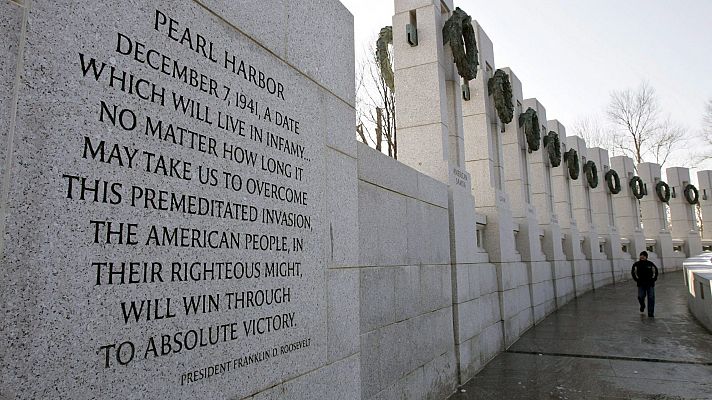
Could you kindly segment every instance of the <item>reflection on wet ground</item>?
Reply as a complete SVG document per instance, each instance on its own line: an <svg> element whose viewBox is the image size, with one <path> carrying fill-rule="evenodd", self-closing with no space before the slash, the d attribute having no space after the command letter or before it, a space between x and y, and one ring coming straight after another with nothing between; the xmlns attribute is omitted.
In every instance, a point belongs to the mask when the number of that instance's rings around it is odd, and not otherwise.
<svg viewBox="0 0 712 400"><path fill-rule="evenodd" d="M647 314L639 312L635 283L631 281L605 287L584 295L563 307L531 329L509 349L495 358L475 377L461 388L450 400L505 399L712 399L712 334L698 323L687 309L686 289L682 272L662 274L656 286L656 318L648 318Z"/></svg>

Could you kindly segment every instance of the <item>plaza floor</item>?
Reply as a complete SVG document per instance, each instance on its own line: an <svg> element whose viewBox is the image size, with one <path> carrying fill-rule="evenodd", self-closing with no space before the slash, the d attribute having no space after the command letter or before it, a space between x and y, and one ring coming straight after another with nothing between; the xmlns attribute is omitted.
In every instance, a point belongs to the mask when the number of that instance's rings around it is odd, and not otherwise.
<svg viewBox="0 0 712 400"><path fill-rule="evenodd" d="M635 283L631 281L605 287L584 295L561 308L531 329L506 351L495 358L477 375L457 391L449 400L507 399L712 399L712 334L699 324L689 312L686 303L686 290L682 271L661 275L656 285L656 318L648 318L646 313L640 313Z"/></svg>

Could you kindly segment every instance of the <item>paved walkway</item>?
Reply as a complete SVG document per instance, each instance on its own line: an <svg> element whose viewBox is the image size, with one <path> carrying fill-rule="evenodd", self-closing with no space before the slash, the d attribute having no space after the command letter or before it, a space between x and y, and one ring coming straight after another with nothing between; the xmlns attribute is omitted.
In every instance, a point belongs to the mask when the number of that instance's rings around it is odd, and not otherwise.
<svg viewBox="0 0 712 400"><path fill-rule="evenodd" d="M631 281L602 288L574 300L531 329L507 351L499 355L449 400L503 399L712 399L712 334L693 319L686 306L686 289L681 271L662 275L656 285L656 318L648 318L647 314L639 312L635 283Z"/></svg>

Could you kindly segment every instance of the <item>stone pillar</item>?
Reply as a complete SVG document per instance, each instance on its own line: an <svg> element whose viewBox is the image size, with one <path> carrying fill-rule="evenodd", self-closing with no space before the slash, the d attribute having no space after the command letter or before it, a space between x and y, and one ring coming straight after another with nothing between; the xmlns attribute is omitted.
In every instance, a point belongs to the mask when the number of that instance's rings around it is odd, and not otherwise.
<svg viewBox="0 0 712 400"><path fill-rule="evenodd" d="M577 151L579 160L580 172L578 179L572 181L572 201L577 225L584 239L582 243L582 249L590 263L592 284L594 289L612 282L612 272L608 261L605 255L601 250L602 241L598 234L593 218L593 203L590 188L584 172L584 165L590 160L587 151L585 141L576 135L571 137L567 137L566 142L569 148L573 148Z"/></svg>
<svg viewBox="0 0 712 400"><path fill-rule="evenodd" d="M461 79L457 73L450 48L443 46L442 27L453 9L452 1L428 0L409 1L395 0L395 14L393 18L394 56L396 99L398 105L397 122L399 145L399 160L415 169L449 185L449 200L453 314L455 331L455 345L454 354L459 363L459 379L462 384L468 380L503 348L503 327L500 313L501 295L498 289L498 276L493 265L489 263L487 254L477 239L477 221L485 222L486 217L476 215L474 191L477 186L465 167L465 145L462 124L462 108ZM404 37L408 23L417 28L418 40L417 46L411 46ZM483 306L492 311L488 313L479 312Z"/></svg>
<svg viewBox="0 0 712 400"><path fill-rule="evenodd" d="M616 217L613 206L613 196L604 177L611 168L607 150L599 147L587 149L590 160L596 164L598 173L599 182L596 188L591 188L590 192L592 201L593 221L599 235L604 240L603 245L603 252L611 264L611 269L614 282L623 280L624 276L628 276L631 264L631 260L627 253L622 252L620 235L617 225ZM621 180L621 189L624 184L624 180Z"/></svg>
<svg viewBox="0 0 712 400"><path fill-rule="evenodd" d="M446 61L442 40L441 26L443 22L439 0L424 0L416 7L405 1L394 0L396 13L393 18L394 34L394 76L397 89L395 93L398 110L396 123L398 134L398 160L442 182L449 181L450 145L449 117L447 89L452 78L452 59ZM417 21L419 46L411 46L403 38L405 27L412 20Z"/></svg>
<svg viewBox="0 0 712 400"><path fill-rule="evenodd" d="M712 170L697 171L698 182L699 198L702 219L701 234L703 251L712 251Z"/></svg>
<svg viewBox="0 0 712 400"><path fill-rule="evenodd" d="M473 194L476 200L477 211L485 215L487 219L484 244L491 261L496 265L500 294L502 318L504 322L505 346L511 345L532 323L531 303L529 293L528 270L515 246L514 226L508 198L504 186L503 128L494 108L493 99L488 93L487 83L495 71L494 57L492 43L480 26L473 21L476 32L480 61L480 71L476 79L469 83L471 100L463 102L463 116L465 136L465 150L466 168L473 178Z"/></svg>
<svg viewBox="0 0 712 400"><path fill-rule="evenodd" d="M512 213L519 230L516 236L517 248L528 268L530 286L531 300L535 323L541 320L548 314L556 309L556 304L552 276L552 266L543 251L542 246L544 231L539 223L532 199L533 184L532 180L533 170L533 160L541 160L542 150L529 153L525 134L518 122L518 116L530 106L537 112L542 131L546 131L546 110L534 99L523 100L521 82L509 68L503 68L509 76L513 91L514 119L511 123L507 124L503 136L503 149L505 160L505 188L511 200Z"/></svg>
<svg viewBox="0 0 712 400"><path fill-rule="evenodd" d="M691 183L689 169L682 167L666 168L667 181L673 194L669 202L669 207L671 215L672 236L674 243L679 240L684 241L683 250L687 257L692 257L702 253L702 247L699 229L697 223L696 210L696 206L691 204L685 199L684 192L684 188Z"/></svg>
<svg viewBox="0 0 712 400"><path fill-rule="evenodd" d="M631 262L638 259L638 254L646 249L645 238L641 224L641 213L639 202L633 195L630 185L630 181L635 175L634 161L629 157L625 156L615 156L610 159L612 169L616 170L619 176L621 183L621 192L613 197L613 206L615 217L616 226L621 237L621 242L626 251ZM657 262L657 256L651 253L648 258ZM630 279L630 275L627 270L623 277Z"/></svg>
<svg viewBox="0 0 712 400"><path fill-rule="evenodd" d="M551 276L553 293L556 307L560 307L571 299L564 296L557 296L559 292L573 294L573 282L571 274L572 268L563 250L563 235L554 208L553 181L553 171L547 150L542 146L541 151L531 153L528 157L531 171L530 176L531 203L536 211L542 237L542 249L551 266ZM542 136L546 135L549 131L545 107L535 99L525 99L522 104L523 109L530 107L537 111L540 123L543 123Z"/></svg>
<svg viewBox="0 0 712 400"><path fill-rule="evenodd" d="M656 184L662 180L661 175L661 165L647 162L638 164L638 174L645 184L647 194L640 201L643 227L646 239L646 247L648 251L656 253L659 261L658 267L662 270L672 270L678 268L681 264L680 256L673 251L672 237L668 225L667 205L658 198L655 189Z"/></svg>
<svg viewBox="0 0 712 400"><path fill-rule="evenodd" d="M554 212L562 232L562 247L571 268L568 274L564 269L557 271L556 284L556 291L557 301L562 304L592 288L590 269L590 265L582 251L581 243L583 239L579 233L573 210L572 197L572 181L569 175L566 163L562 160L561 166L551 169ZM548 120L547 125L549 130L557 134L560 140L562 157L564 152L568 150L566 146L566 127L557 120Z"/></svg>

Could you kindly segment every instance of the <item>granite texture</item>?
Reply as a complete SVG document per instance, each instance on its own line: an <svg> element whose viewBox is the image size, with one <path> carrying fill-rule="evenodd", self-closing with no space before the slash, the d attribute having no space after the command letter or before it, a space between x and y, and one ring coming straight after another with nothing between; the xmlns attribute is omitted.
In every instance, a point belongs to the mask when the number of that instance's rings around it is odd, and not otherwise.
<svg viewBox="0 0 712 400"><path fill-rule="evenodd" d="M0 33L4 39L0 51L0 128L0 143L7 144L0 147L0 171L5 172L8 167L6 159L8 153L13 146L11 122L13 115L15 100L13 99L17 73L18 54L20 50L23 8L16 3L8 0L4 0L0 5ZM0 209L4 209L4 204L1 204Z"/></svg>
<svg viewBox="0 0 712 400"><path fill-rule="evenodd" d="M408 69L423 64L438 63L445 66L445 50L443 43L441 26L445 21L441 19L439 2L429 0L423 1L417 0L411 3L421 3L419 4L407 4L401 11L397 10L393 18L393 24L395 28L393 32L393 42L394 50L403 61L401 64L395 65L397 69ZM411 22L410 11L415 11L418 39L418 46L411 46L406 40L406 25Z"/></svg>
<svg viewBox="0 0 712 400"><path fill-rule="evenodd" d="M330 32L333 18L314 20L325 10L348 26L353 19L340 3L327 0L277 6L277 15L289 16L282 43L286 43L284 54L267 39L281 29L238 14L219 16L218 3L33 1L29 8L15 134L15 152L6 186L9 191L2 263L3 340L14 351L3 350L0 398L242 398L276 386L298 398L308 398L308 390L282 382L339 381L324 393L360 391L358 346L357 275L344 273L350 279L338 279L326 273L327 266L352 265L358 260L355 248L357 213L343 202L357 200L355 147L344 138L352 134L353 108L353 46L342 46L343 61L325 69L323 60L335 56L311 49L315 34ZM309 218L309 225L301 227L250 220L249 214L223 218L165 209L170 202L130 197L148 189L255 206L257 214L270 210L292 212ZM275 278L204 279L179 282L171 263L226 262L260 263L262 275L268 262L300 262L299 273ZM97 270L96 262L156 262L162 265L158 281L109 285L107 270ZM236 341L228 331L216 344L192 348L162 345L160 336L186 332L185 338L198 337L197 330L235 322ZM228 292L254 293L285 287L291 295L284 303L229 309ZM256 191L260 181L306 192L305 201L281 199ZM186 133L182 141L145 132L148 118L182 128ZM280 315L280 329L251 336L243 323ZM81 176L91 185L95 179L120 184L94 198L93 190L79 196ZM202 231L240 234L237 245L201 241ZM150 239L152 229L195 229L182 238ZM230 159L223 146L239 147L256 155L254 164ZM275 356L232 369L233 361L262 350ZM3 38L13 38L14 12L2 12ZM185 312L183 301L200 298L212 312ZM224 65L225 51L245 62L245 75ZM173 95L194 99L194 109L176 110ZM137 320L121 314L134 301L143 307ZM291 142L287 149L267 140L267 131ZM231 369L213 376L206 367L230 363ZM127 340L135 346L134 358L125 344L117 360L115 347ZM184 78L170 74L174 64L187 67ZM83 65L96 58L98 79L90 67L83 74ZM106 236L106 220L123 233ZM115 105L117 111L127 109L113 124L109 115ZM351 44L352 32L346 27L339 40ZM243 178L226 185L223 172ZM178 41L170 37L169 19L173 21ZM309 346L280 348L304 340ZM248 238L257 240L257 250L248 248ZM279 251L282 239L293 252ZM142 271L123 279L142 280ZM3 55L3 83L9 58ZM330 239L329 225L339 225ZM105 154L96 149L104 140ZM251 127L262 129L262 138ZM89 140L93 150L84 150ZM296 167L304 169L300 179Z"/></svg>
<svg viewBox="0 0 712 400"><path fill-rule="evenodd" d="M363 228L359 230L359 265L368 266L406 265L408 244L407 235L406 207L408 197L384 189L363 181L359 181L358 201L359 225Z"/></svg>
<svg viewBox="0 0 712 400"><path fill-rule="evenodd" d="M353 35L353 16L340 2L333 0L314 0L295 2L283 0L271 0L259 3L259 9L254 9L255 3L243 0L236 2L221 0L197 0L207 8L247 35L274 54L304 73L353 108L355 101L355 82L353 78L355 61ZM339 45L329 48L315 38L327 33ZM343 61L338 63L323 62L330 59L337 59ZM335 31L332 26L337 26L341 28Z"/></svg>
<svg viewBox="0 0 712 400"><path fill-rule="evenodd" d="M642 224L644 228L645 239L651 239L655 241L654 247L656 256L660 262L657 267L662 267L662 271L672 271L680 268L685 257L684 253L675 252L673 248L671 232L669 228L667 219L669 211L665 205L657 196L655 190L655 186L662 178L661 165L647 162L638 164L637 168L638 174L646 185L648 194L640 200L640 205L642 217Z"/></svg>
<svg viewBox="0 0 712 400"><path fill-rule="evenodd" d="M399 0L394 2L395 6L395 10L396 14L407 11L413 10L415 9L432 5L438 5L443 4L447 6L450 10L454 10L452 0L443 0L445 1L437 0Z"/></svg>
<svg viewBox="0 0 712 400"><path fill-rule="evenodd" d="M671 228L671 233L674 239L680 239L684 240L684 251L687 257L693 257L703 252L700 235L700 230L698 226L696 214L696 206L689 203L685 198L684 193L684 189L688 184L692 183L690 177L690 169L682 167L666 168L666 175L668 183L675 196L670 199L669 205Z"/></svg>
<svg viewBox="0 0 712 400"><path fill-rule="evenodd" d="M198 0L197 2L203 5L226 21L282 59L286 59L286 38L288 34L288 17L287 6L288 0L268 0L260 3L261 10L247 13L243 11L255 5L249 0L228 1L224 0ZM310 29L311 27L305 26L301 29Z"/></svg>
<svg viewBox="0 0 712 400"><path fill-rule="evenodd" d="M353 266L358 264L358 211L356 205L358 200L357 167L357 160L347 155L330 148L326 148L326 162L330 171L326 176L326 201L331 223L326 228L329 232L324 234L330 239L330 244L327 249L328 268L333 268Z"/></svg>
<svg viewBox="0 0 712 400"><path fill-rule="evenodd" d="M359 398L361 386L358 355L354 355L340 361L332 363L294 379L270 388L244 400L277 400L284 399L305 400L343 398L355 399Z"/></svg>
<svg viewBox="0 0 712 400"><path fill-rule="evenodd" d="M444 397L453 390L457 377L455 372L456 364L443 355L454 354L452 297L453 290L450 260L449 206L447 186L363 145L358 145L358 160L359 268L359 300L361 377L362 382L361 399L393 399L408 395L414 398L433 398Z"/></svg>
<svg viewBox="0 0 712 400"><path fill-rule="evenodd" d="M634 281L607 287L588 294L562 308L527 332L514 346L500 355L453 396L450 400L559 398L574 399L697 399L709 397L710 389L709 378L712 368L708 363L711 351L709 344L710 333L697 323L687 309L687 293L681 273L661 276L656 286L657 295L665 300L656 307L656 318L652 319L640 314L634 296L636 289Z"/></svg>
<svg viewBox="0 0 712 400"><path fill-rule="evenodd" d="M327 326L328 348L328 361L331 362L343 359L359 352L359 327L360 320L359 299L360 288L359 273L351 269L338 269L327 272Z"/></svg>

